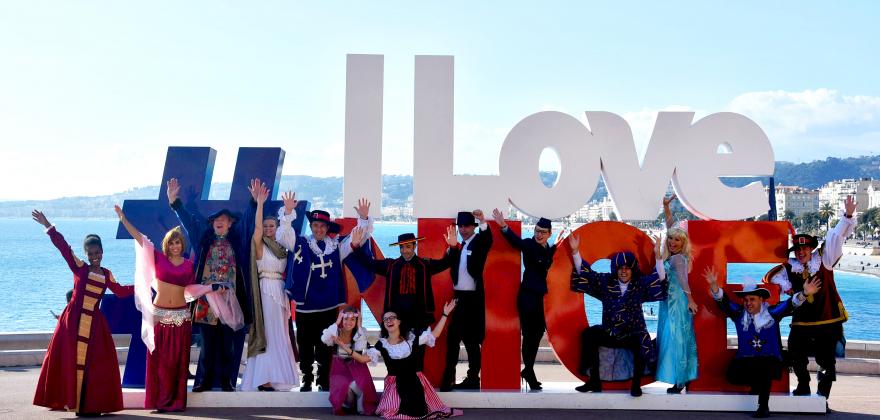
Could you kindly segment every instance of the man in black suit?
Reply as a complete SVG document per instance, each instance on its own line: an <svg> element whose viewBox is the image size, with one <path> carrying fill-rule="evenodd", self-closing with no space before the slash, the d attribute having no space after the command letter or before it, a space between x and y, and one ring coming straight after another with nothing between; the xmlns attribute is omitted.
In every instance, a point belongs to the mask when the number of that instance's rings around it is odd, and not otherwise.
<svg viewBox="0 0 880 420"><path fill-rule="evenodd" d="M458 231L462 239L460 246L448 249L451 262L450 271L457 301L457 310L452 314L448 331L446 365L440 391L449 391L453 389L480 389L481 347L485 334L485 299L483 273L489 251L492 245L492 236L481 210L470 212L459 212L457 218ZM463 340L467 354L469 366L466 379L453 386L460 347ZM480 226L480 232L476 233L476 226Z"/></svg>

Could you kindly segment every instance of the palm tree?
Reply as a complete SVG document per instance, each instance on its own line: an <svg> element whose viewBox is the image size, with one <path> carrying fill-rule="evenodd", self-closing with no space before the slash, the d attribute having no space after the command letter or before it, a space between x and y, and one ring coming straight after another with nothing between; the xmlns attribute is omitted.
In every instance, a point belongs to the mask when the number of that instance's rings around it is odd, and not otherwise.
<svg viewBox="0 0 880 420"><path fill-rule="evenodd" d="M828 224L830 218L834 213L834 209L830 202L824 202L820 207L818 211L821 220L825 222L826 226L826 229L830 228Z"/></svg>

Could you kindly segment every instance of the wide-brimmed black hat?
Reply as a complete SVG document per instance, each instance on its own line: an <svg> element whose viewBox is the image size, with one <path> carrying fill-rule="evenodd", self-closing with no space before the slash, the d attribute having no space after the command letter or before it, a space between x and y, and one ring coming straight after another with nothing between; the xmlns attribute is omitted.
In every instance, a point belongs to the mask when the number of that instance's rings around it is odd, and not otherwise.
<svg viewBox="0 0 880 420"><path fill-rule="evenodd" d="M550 230L552 227L552 222L548 219L541 217L536 224L536 227Z"/></svg>
<svg viewBox="0 0 880 420"><path fill-rule="evenodd" d="M310 223L315 222L320 222L325 223L328 227L328 233L332 234L339 233L341 229L340 225L331 219L330 215L327 211L321 210L315 210L308 213L307 217Z"/></svg>
<svg viewBox="0 0 880 420"><path fill-rule="evenodd" d="M207 219L208 223L211 224L217 218L221 216L226 216L230 219L233 224L240 218L237 214L233 213L228 209L224 208L209 215Z"/></svg>
<svg viewBox="0 0 880 420"><path fill-rule="evenodd" d="M763 297L765 299L769 299L771 295L770 291L767 289L762 287L758 287L753 281L748 283L744 283L742 290L733 292L738 296L742 297L750 295L754 295Z"/></svg>
<svg viewBox="0 0 880 420"><path fill-rule="evenodd" d="M467 225L478 226L475 217L472 212L463 211L457 214L456 225Z"/></svg>
<svg viewBox="0 0 880 420"><path fill-rule="evenodd" d="M812 235L806 234L796 234L792 239L792 246L788 250L789 253L794 252L798 247L805 246L809 247L814 249L818 247L818 239Z"/></svg>
<svg viewBox="0 0 880 420"><path fill-rule="evenodd" d="M389 244L389 246L396 246L411 243L417 243L417 242L425 239L425 237L416 237L416 235L412 233L405 233L398 236L398 241L394 243Z"/></svg>

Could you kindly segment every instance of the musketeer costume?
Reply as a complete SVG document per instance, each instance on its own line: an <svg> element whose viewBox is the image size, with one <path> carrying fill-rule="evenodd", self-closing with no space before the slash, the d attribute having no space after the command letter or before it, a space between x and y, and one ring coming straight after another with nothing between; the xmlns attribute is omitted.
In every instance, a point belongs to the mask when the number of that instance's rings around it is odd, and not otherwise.
<svg viewBox="0 0 880 420"><path fill-rule="evenodd" d="M817 293L807 298L806 302L793 314L788 344L790 361L799 383L795 395L809 395L810 374L807 369L808 355L814 355L820 369L817 375L819 383L817 392L827 398L830 394L832 382L836 380L836 350L838 343L843 340L843 324L849 318L837 290L832 268L843 254L843 242L852 232L856 223L855 217L841 217L837 225L827 233L823 246L814 253L805 267L795 257L769 271L764 279L780 286L782 293L802 293L804 282L817 277L821 282L821 287ZM808 246L814 249L818 248L818 239L809 235L795 235L790 253L800 246Z"/></svg>
<svg viewBox="0 0 880 420"><path fill-rule="evenodd" d="M737 332L738 346L736 354L727 371L727 380L733 384L750 386L752 393L758 395L758 416L762 417L769 413L768 402L772 379L780 379L782 371L781 340L779 324L782 318L790 315L805 299L802 292L779 304L771 306L764 302L760 312L754 315L745 311L742 305L731 302L720 287L718 293L712 295L719 308L732 320ZM769 290L755 287L754 283L744 285L743 290L735 292L738 296L755 295L762 296L766 301L770 296Z"/></svg>
<svg viewBox="0 0 880 420"><path fill-rule="evenodd" d="M283 207L279 211L280 226L276 233L278 242L292 252L291 282L286 286L292 298L296 303L296 313L297 341L300 359L300 366L303 376L303 388L309 390L314 379L313 372L313 362L318 361L317 384L324 390L329 389L330 349L321 342L322 326L333 324L336 320L338 308L346 303L347 288L342 264L352 252L351 238L330 237L329 235L338 233L342 227L330 219L329 213L321 210L312 211L307 215L310 222L320 221L328 225L328 236L319 242L313 235L298 237L290 225L296 218L295 211L285 215ZM358 218L358 227L363 229L368 239L372 229L372 218L364 219ZM360 284L362 292L369 284Z"/></svg>

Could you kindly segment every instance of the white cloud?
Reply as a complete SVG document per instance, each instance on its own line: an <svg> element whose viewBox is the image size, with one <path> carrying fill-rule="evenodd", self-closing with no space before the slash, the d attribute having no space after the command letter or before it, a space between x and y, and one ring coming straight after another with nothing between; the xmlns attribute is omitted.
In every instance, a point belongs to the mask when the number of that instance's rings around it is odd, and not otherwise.
<svg viewBox="0 0 880 420"><path fill-rule="evenodd" d="M821 159L830 156L841 157L880 153L880 97L859 95L853 96L845 95L836 90L820 88L798 92L775 91L751 92L737 96L729 103L729 110L743 114L751 118L763 128L773 144L777 160L800 162Z"/></svg>

